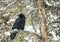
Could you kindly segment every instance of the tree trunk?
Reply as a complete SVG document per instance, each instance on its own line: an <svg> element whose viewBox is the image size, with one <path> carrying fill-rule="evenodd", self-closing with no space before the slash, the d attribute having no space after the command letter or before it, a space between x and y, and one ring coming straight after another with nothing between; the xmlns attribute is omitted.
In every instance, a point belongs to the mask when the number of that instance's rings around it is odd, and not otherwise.
<svg viewBox="0 0 60 42"><path fill-rule="evenodd" d="M49 42L47 33L46 28L46 16L47 18L45 11L45 7L43 3L43 0L38 0L39 10L40 17L41 21L41 30L40 28L42 36L44 42Z"/></svg>

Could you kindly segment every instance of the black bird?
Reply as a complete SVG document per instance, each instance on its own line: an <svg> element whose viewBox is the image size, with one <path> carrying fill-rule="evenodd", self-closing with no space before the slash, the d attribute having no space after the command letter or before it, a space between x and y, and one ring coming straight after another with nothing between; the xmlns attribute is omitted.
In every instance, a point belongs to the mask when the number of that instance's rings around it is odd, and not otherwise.
<svg viewBox="0 0 60 42"><path fill-rule="evenodd" d="M12 28L13 30L16 29L20 30L24 30L25 23L25 19L26 19L24 15L23 14L19 14L18 17L20 18L17 18Z"/></svg>
<svg viewBox="0 0 60 42"><path fill-rule="evenodd" d="M12 30L17 29L18 30L22 30L23 31L24 30L25 22L26 19L24 14L19 14L18 17L13 25ZM14 39L17 33L18 32L15 32L11 33L11 37L10 35L11 39Z"/></svg>

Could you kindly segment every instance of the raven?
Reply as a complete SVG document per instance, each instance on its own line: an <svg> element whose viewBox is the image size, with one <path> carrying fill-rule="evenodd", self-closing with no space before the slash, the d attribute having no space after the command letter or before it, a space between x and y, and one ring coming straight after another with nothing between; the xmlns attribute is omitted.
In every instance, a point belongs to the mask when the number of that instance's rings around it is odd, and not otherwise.
<svg viewBox="0 0 60 42"><path fill-rule="evenodd" d="M23 31L24 30L25 22L26 19L24 14L19 14L18 17L12 27L12 30L18 29L16 30L22 30ZM10 38L11 36L12 41L14 39L17 33L18 32L12 32Z"/></svg>
<svg viewBox="0 0 60 42"><path fill-rule="evenodd" d="M13 30L16 29L20 30L24 30L25 23L25 19L26 19L24 15L23 14L19 14L18 17L20 18L17 18L12 28Z"/></svg>

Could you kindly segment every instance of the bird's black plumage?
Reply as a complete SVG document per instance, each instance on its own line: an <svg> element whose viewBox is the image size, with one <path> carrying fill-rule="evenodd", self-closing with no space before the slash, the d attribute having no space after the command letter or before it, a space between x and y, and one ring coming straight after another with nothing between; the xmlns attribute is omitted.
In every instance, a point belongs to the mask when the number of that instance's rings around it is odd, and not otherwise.
<svg viewBox="0 0 60 42"><path fill-rule="evenodd" d="M18 17L15 22L12 28L13 30L16 29L20 30L24 30L25 22L25 18L24 14L19 14Z"/></svg>
<svg viewBox="0 0 60 42"><path fill-rule="evenodd" d="M19 14L18 17L13 25L12 30L16 29L20 30L24 30L25 23L25 19L26 20L24 15L23 14ZM10 38L13 40L16 36L17 32L12 32Z"/></svg>

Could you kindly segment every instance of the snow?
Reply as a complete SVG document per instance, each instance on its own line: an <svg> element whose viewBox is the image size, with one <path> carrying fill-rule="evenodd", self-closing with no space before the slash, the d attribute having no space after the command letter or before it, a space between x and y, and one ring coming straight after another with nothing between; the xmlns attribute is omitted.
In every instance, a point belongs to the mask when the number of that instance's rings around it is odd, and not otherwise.
<svg viewBox="0 0 60 42"><path fill-rule="evenodd" d="M52 34L54 39L53 40L57 41L58 39L55 32L53 31L50 33Z"/></svg>
<svg viewBox="0 0 60 42"><path fill-rule="evenodd" d="M39 35L40 35L40 31L39 28L35 28L37 32L35 32L32 25L28 25L27 27L26 25L24 31L34 32L35 33Z"/></svg>
<svg viewBox="0 0 60 42"><path fill-rule="evenodd" d="M6 36L10 36L10 32L8 31L4 33Z"/></svg>
<svg viewBox="0 0 60 42"><path fill-rule="evenodd" d="M33 26L29 25L24 27L26 28L23 30L28 31L36 33L35 32L33 28Z"/></svg>

